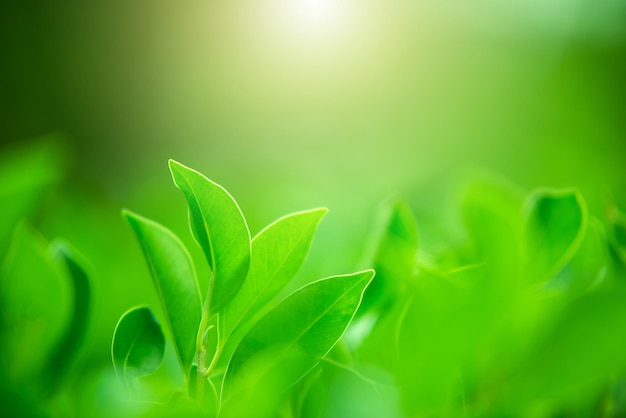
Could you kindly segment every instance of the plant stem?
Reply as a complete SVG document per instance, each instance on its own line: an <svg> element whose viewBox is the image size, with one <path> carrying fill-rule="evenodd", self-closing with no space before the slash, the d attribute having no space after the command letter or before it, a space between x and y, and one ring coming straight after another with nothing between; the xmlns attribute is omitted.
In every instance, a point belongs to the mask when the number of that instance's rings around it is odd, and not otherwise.
<svg viewBox="0 0 626 418"><path fill-rule="evenodd" d="M206 379L204 371L206 355L206 350L202 350L198 355L198 367L196 375L196 400L201 403L204 401L205 383Z"/></svg>
<svg viewBox="0 0 626 418"><path fill-rule="evenodd" d="M209 320L210 302L210 297L207 296L204 303L201 321L199 325L196 341L196 350L198 357L198 364L196 374L196 400L201 403L204 401L205 382L206 376L205 372L206 352L205 341L204 343L207 326Z"/></svg>

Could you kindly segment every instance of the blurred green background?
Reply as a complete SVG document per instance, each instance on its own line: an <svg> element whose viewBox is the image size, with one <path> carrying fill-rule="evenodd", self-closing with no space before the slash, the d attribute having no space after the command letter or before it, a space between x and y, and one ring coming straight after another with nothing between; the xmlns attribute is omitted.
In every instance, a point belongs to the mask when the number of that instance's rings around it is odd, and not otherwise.
<svg viewBox="0 0 626 418"><path fill-rule="evenodd" d="M109 343L116 320L129 306L157 301L139 247L118 212L124 206L157 220L177 232L201 260L187 228L185 201L171 182L166 163L170 157L199 170L228 189L239 202L254 234L281 214L323 205L330 208L299 281L362 267L368 238L382 202L394 195L404 196L414 208L426 248L444 243L449 236L448 214L455 215L454 186L478 170L492 171L528 190L540 186L581 188L593 214L602 214L607 196L626 198L626 2L617 0L408 1L396 0L94 1L21 1L0 2L0 131L2 172L10 173L25 157L23 181L36 185L37 193L25 199L17 217L26 217L46 239L63 236L89 259L98 285L90 360L109 368Z"/></svg>

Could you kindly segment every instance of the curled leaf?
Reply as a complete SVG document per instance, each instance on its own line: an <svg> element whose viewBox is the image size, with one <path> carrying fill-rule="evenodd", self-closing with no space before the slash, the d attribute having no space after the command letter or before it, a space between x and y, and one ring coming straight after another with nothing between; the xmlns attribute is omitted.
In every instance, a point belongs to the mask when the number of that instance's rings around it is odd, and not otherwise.
<svg viewBox="0 0 626 418"><path fill-rule="evenodd" d="M160 365L164 357L165 343L165 338L161 328L150 308L146 306L132 308L122 315L115 328L112 345L112 359L117 375L128 388L132 387L132 379L153 373Z"/></svg>
<svg viewBox="0 0 626 418"><path fill-rule="evenodd" d="M582 243L587 229L588 219L586 206L582 197L578 191L573 189L566 189L562 190L538 190L530 199L528 203L529 211L525 232L527 261L529 269L529 275L536 281L545 281L555 276L572 258Z"/></svg>

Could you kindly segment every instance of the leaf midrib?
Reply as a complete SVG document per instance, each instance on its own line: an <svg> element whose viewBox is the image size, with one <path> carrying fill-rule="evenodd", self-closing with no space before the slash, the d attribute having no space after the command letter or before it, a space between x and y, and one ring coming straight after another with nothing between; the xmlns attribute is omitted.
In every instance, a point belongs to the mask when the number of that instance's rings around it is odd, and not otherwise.
<svg viewBox="0 0 626 418"><path fill-rule="evenodd" d="M286 346L276 358L287 352L302 339L303 336L316 324L333 308L338 304L340 300L344 298L348 293L358 286L360 281L358 281L346 290L337 298L320 314L319 314L315 320L310 322L305 328L297 337L293 339L291 343ZM340 336L322 356L323 357L327 354L341 337L345 331L345 328ZM271 363L270 367L267 367L265 373L266 373L275 365ZM348 325L356 312L356 308L348 322ZM305 374L320 361L316 359L315 363ZM333 280L331 278L324 280ZM308 286L314 285L313 283Z"/></svg>
<svg viewBox="0 0 626 418"><path fill-rule="evenodd" d="M269 286L280 270L286 263L289 258L294 252L296 247L303 241L305 237L312 227L309 227L305 232L301 234L299 238L297 239L297 243L292 250L290 250L288 254L280 263L278 268L274 270L270 278L264 282L262 286L260 291L254 296L251 302L245 309L245 310L239 317L232 327L227 336L225 336L224 341L227 340L241 322L249 312L254 305L258 300L263 293ZM253 243L260 236L261 236L262 231L253 239Z"/></svg>
<svg viewBox="0 0 626 418"><path fill-rule="evenodd" d="M165 302L164 293L160 281L155 279L156 287L159 295L165 306L166 315L165 315L171 334L175 341L174 346L182 367L186 373L186 365L182 356L180 347L176 337L176 333L172 324L172 321L170 317L170 310ZM150 257L147 257L149 261L150 268L153 273L153 277L157 277L155 268L154 263ZM192 273L195 279L195 273L192 266ZM175 242L176 239L175 236L173 236ZM168 231L164 229L167 234Z"/></svg>

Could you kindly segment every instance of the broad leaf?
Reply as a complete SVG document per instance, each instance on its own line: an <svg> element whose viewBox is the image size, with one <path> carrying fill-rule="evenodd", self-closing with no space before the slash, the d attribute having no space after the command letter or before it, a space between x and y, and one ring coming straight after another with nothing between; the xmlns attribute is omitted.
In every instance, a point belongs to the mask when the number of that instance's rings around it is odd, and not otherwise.
<svg viewBox="0 0 626 418"><path fill-rule="evenodd" d="M237 326L249 319L262 308L288 283L301 267L307 255L314 235L321 218L327 213L327 209L316 209L292 214L279 219L264 229L253 239L250 269L247 277L240 290L230 304L226 306L224 312L220 314L222 341L226 340Z"/></svg>
<svg viewBox="0 0 626 418"><path fill-rule="evenodd" d="M410 280L416 274L416 265L418 241L417 223L408 205L403 201L397 201L392 207L385 226L374 260L374 267L377 273L371 284L365 292L360 312L364 312L378 304L383 310L392 300L401 287L401 282Z"/></svg>
<svg viewBox="0 0 626 418"><path fill-rule="evenodd" d="M117 374L127 387L132 387L133 378L153 373L160 365L164 357L165 343L165 338L162 330L150 308L146 306L131 309L122 315L115 329L112 344L112 359Z"/></svg>
<svg viewBox="0 0 626 418"><path fill-rule="evenodd" d="M575 190L542 190L535 193L529 200L529 212L525 232L527 261L530 275L536 281L543 281L554 277L576 253L584 237L588 222L586 206L580 193Z"/></svg>
<svg viewBox="0 0 626 418"><path fill-rule="evenodd" d="M176 186L184 193L189 205L192 232L197 241L201 246L209 264L213 270L213 277L209 284L210 315L218 312L235 296L245 279L249 268L251 247L249 230L242 212L233 197L221 186L213 182L198 172L187 167L171 159L169 165Z"/></svg>
<svg viewBox="0 0 626 418"><path fill-rule="evenodd" d="M233 393L239 390L255 386L265 381L280 382L282 389L286 389L305 375L328 353L341 337L350 323L361 301L363 292L374 276L373 269L348 275L336 276L314 282L301 288L282 302L259 321L244 338L233 355L224 379L224 392L227 399Z"/></svg>
<svg viewBox="0 0 626 418"><path fill-rule="evenodd" d="M169 322L179 360L186 376L190 368L196 348L196 341L201 314L201 298L192 261L184 245L172 232L155 222L127 211L123 211L124 216L133 228L141 245Z"/></svg>

